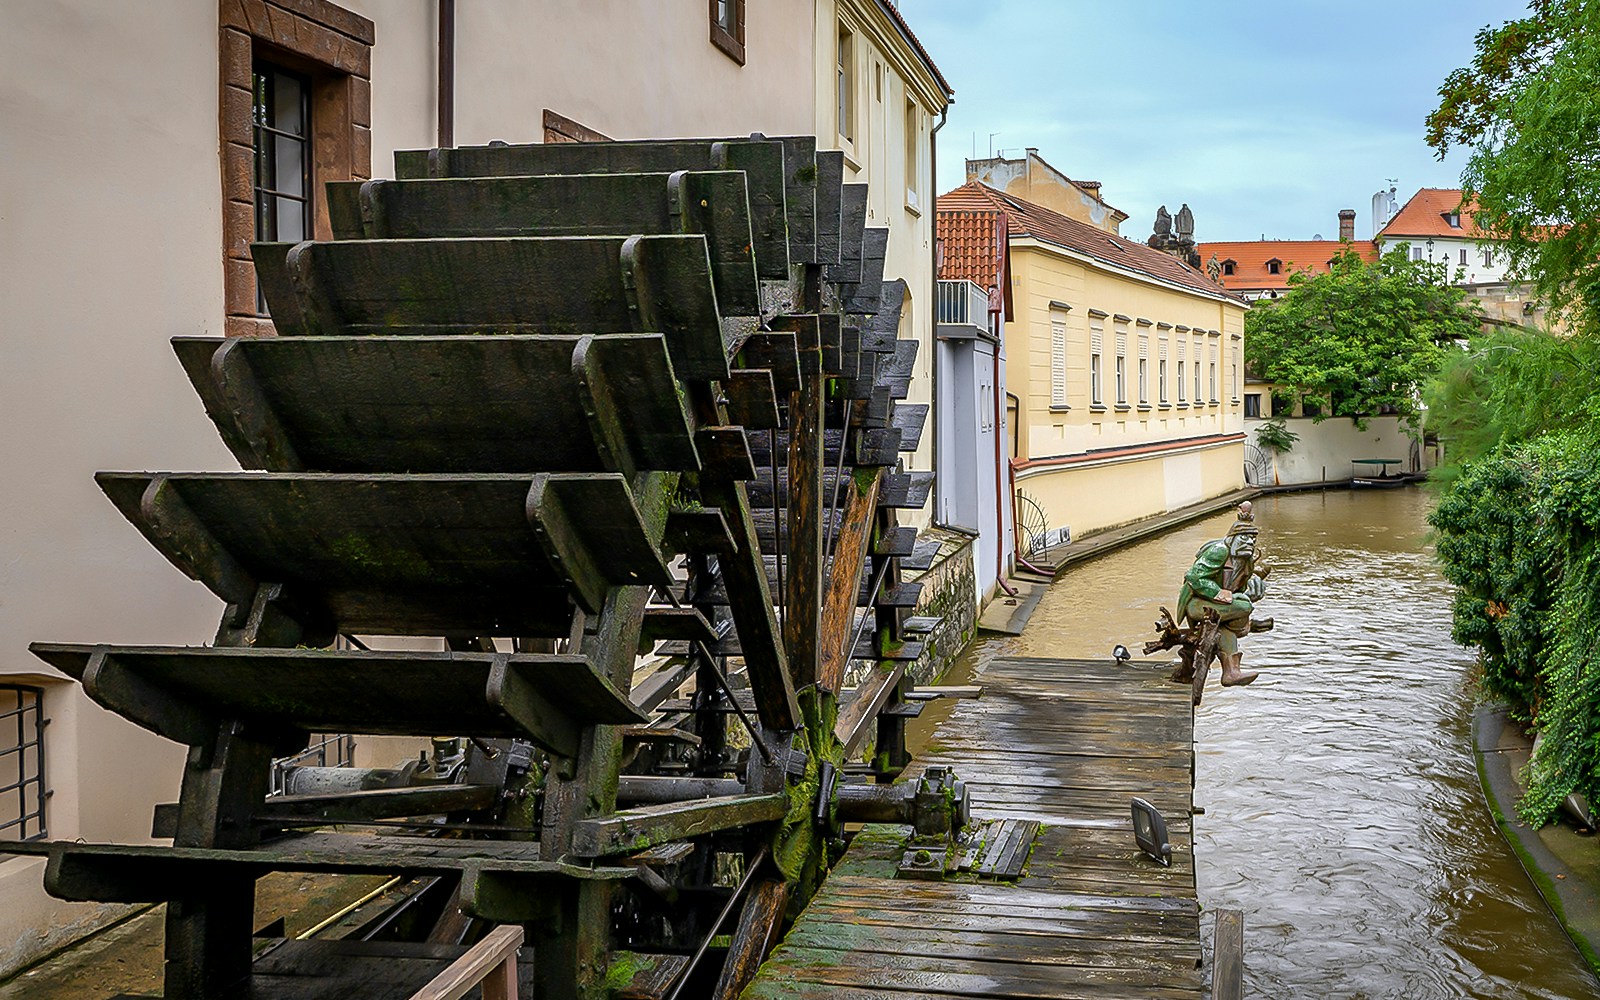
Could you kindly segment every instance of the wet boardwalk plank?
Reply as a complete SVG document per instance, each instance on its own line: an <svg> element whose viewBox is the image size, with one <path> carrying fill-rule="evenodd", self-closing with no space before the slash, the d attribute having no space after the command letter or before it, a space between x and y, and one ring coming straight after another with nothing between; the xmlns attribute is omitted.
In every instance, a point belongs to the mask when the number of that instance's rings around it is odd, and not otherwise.
<svg viewBox="0 0 1600 1000"><path fill-rule="evenodd" d="M1195 1000L1204 994L1191 826L1193 733L1187 687L1165 682L1166 668L1143 663L1010 658L993 661L983 677L984 697L962 703L938 729L917 765L951 765L971 788L975 819L1034 818L1044 824L1020 881L951 880L935 882L895 879L906 830L889 825L866 827L744 995L752 1000L896 1000L982 997ZM1140 854L1132 838L1129 799L1136 795L1153 802L1167 819L1174 856L1168 869Z"/></svg>

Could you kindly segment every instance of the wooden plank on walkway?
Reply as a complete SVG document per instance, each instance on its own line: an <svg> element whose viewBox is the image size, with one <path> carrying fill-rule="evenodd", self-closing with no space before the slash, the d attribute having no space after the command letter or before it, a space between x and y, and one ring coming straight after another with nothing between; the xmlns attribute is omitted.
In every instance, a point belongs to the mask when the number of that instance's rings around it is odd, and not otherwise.
<svg viewBox="0 0 1600 1000"><path fill-rule="evenodd" d="M1164 664L1011 658L993 661L982 676L984 696L958 705L913 766L951 765L970 788L975 819L1038 821L1042 826L1019 880L995 882L964 874L937 881L895 879L909 828L880 824L865 828L745 993L745 998L792 997L825 1000L908 1000L912 997L1132 998L1138 1000L1197 1000L1204 995L1192 832L1193 718L1186 686L1168 683ZM1136 795L1155 804L1167 819L1173 852L1169 868L1141 854L1133 839L1129 800Z"/></svg>

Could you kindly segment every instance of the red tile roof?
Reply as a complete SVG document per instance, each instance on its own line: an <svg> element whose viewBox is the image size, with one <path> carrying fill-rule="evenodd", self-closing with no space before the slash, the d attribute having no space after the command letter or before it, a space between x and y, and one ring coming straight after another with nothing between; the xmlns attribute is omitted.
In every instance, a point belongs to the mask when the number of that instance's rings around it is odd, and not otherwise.
<svg viewBox="0 0 1600 1000"><path fill-rule="evenodd" d="M940 196L937 200L937 214L942 217L946 212L999 212L1006 218L1010 237L1029 236L1087 256L1106 264L1129 270L1200 293L1244 301L1209 279L1205 272L1195 269L1176 257L1124 238L973 181Z"/></svg>
<svg viewBox="0 0 1600 1000"><path fill-rule="evenodd" d="M1423 188L1413 195L1377 236L1384 239L1399 239L1407 237L1444 237L1466 239L1479 239L1487 236L1477 228L1473 220L1474 204L1463 205L1463 192L1459 189L1443 189ZM1451 227L1445 216L1459 213L1459 227Z"/></svg>
<svg viewBox="0 0 1600 1000"><path fill-rule="evenodd" d="M936 212L936 233L940 246L940 264L938 276L940 280L968 280L991 292L991 302L995 290L999 289L1003 296L1001 304L1007 317L1011 318L1011 296L1008 261L1008 224L1005 214L994 208L967 209L947 207L941 199Z"/></svg>
<svg viewBox="0 0 1600 1000"><path fill-rule="evenodd" d="M1203 264L1209 264L1213 256L1221 263L1234 262L1233 274L1228 274L1225 265L1219 278L1224 286L1236 290L1285 290L1290 276L1297 269L1325 273L1331 260L1348 245L1364 261L1373 262L1378 256L1376 243L1369 240L1346 244L1339 241L1284 241L1248 241L1199 243L1197 248ZM1267 264L1274 260L1279 262L1279 273L1272 274Z"/></svg>

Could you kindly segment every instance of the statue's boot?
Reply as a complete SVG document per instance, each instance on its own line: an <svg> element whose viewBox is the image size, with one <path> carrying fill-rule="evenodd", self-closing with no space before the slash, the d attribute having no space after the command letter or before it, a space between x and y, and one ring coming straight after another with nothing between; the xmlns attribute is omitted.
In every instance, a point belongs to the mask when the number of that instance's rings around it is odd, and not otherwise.
<svg viewBox="0 0 1600 1000"><path fill-rule="evenodd" d="M1275 623L1273 617L1265 617L1258 619L1251 619L1249 625L1249 632L1254 633L1259 633L1269 631L1273 629Z"/></svg>
<svg viewBox="0 0 1600 1000"><path fill-rule="evenodd" d="M1257 678L1258 673L1242 671L1240 665L1242 657L1241 653L1221 654L1220 659L1222 670L1220 683L1224 686L1238 686L1247 685Z"/></svg>
<svg viewBox="0 0 1600 1000"><path fill-rule="evenodd" d="M1194 653L1191 649L1185 648L1180 650L1181 661L1170 676L1171 681L1181 683L1190 683L1194 675L1194 667L1193 663Z"/></svg>

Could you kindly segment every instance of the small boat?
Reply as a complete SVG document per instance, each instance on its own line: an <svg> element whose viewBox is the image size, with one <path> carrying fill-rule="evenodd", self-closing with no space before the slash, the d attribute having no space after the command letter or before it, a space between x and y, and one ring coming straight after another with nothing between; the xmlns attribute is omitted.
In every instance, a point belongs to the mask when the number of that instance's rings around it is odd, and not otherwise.
<svg viewBox="0 0 1600 1000"><path fill-rule="evenodd" d="M1352 488L1393 488L1407 485L1411 481L1409 477L1401 475L1389 477L1358 477L1352 478L1351 483Z"/></svg>

